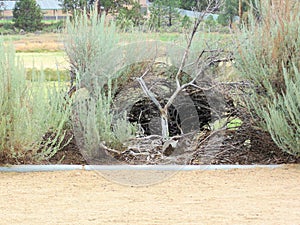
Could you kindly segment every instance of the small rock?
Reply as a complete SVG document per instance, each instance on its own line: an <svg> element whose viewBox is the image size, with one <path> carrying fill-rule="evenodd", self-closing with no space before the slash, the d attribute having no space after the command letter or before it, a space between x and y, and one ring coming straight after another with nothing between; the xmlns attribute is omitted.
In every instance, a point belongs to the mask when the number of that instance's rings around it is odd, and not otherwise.
<svg viewBox="0 0 300 225"><path fill-rule="evenodd" d="M178 140L168 140L163 144L162 151L165 156L170 156L174 151L177 146Z"/></svg>

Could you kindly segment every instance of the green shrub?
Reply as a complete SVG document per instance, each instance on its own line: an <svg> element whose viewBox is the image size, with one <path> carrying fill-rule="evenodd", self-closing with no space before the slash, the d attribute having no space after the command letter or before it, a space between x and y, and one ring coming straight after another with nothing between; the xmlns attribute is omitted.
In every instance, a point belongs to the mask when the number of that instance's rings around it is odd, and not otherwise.
<svg viewBox="0 0 300 225"><path fill-rule="evenodd" d="M212 15L209 15L204 22L205 22L205 25L207 29L214 31L215 27L216 29L217 23L217 22Z"/></svg>
<svg viewBox="0 0 300 225"><path fill-rule="evenodd" d="M188 30L191 29L193 23L191 19L186 15L182 17L181 20L181 26L184 30Z"/></svg>
<svg viewBox="0 0 300 225"><path fill-rule="evenodd" d="M267 100L267 103L263 106L260 105L252 101L252 103L255 108L256 113L264 119L263 127L268 131L269 131L273 139L278 146L285 151L291 154L298 155L300 156L300 93L300 73L298 68L294 67L295 77L291 79L289 74L285 68L284 71L284 83L286 87L285 93L270 92L270 96L274 96Z"/></svg>
<svg viewBox="0 0 300 225"><path fill-rule="evenodd" d="M22 64L15 58L15 52L11 46L8 47L4 45L2 40L0 40L0 50L2 53L0 57L0 149L1 156L8 158L22 159L29 152L36 160L48 158L54 155L62 146L62 142L64 138L64 127L69 117L69 110L64 98L65 87L64 83L51 83L45 82L43 73L39 75L39 79L33 79L34 82L26 80L26 72Z"/></svg>
<svg viewBox="0 0 300 225"><path fill-rule="evenodd" d="M2 27L4 28L2 29L11 30L14 28L14 24L12 22L8 21L6 22L1 24L1 28Z"/></svg>
<svg viewBox="0 0 300 225"><path fill-rule="evenodd" d="M50 32L59 33L63 31L64 27L64 21L62 20L58 20L60 21L56 21L49 23L44 23L43 26L42 31L45 32Z"/></svg>
<svg viewBox="0 0 300 225"><path fill-rule="evenodd" d="M261 126L271 134L273 139L282 150L294 154L300 154L300 106L300 76L299 72L300 62L300 17L299 2L295 1L278 1L275 5L274 1L272 7L267 3L261 4L261 8L256 9L257 11L250 13L247 23L237 35L237 39L238 47L236 53L236 66L239 71L241 76L253 82L256 88L257 88L250 97L250 110L254 110L261 120Z"/></svg>
<svg viewBox="0 0 300 225"><path fill-rule="evenodd" d="M93 98L87 90L81 89L75 94L73 108L73 122L75 136L79 146L89 158L95 158L99 153L101 144L105 144L107 146L118 150L122 150L124 141L132 137L136 130L134 125L130 124L127 120L127 115L117 115L112 112L112 91L98 90L100 92L94 93Z"/></svg>
<svg viewBox="0 0 300 225"><path fill-rule="evenodd" d="M17 32L14 29L14 24L10 21L1 21L0 26L0 34L5 35L14 34Z"/></svg>
<svg viewBox="0 0 300 225"><path fill-rule="evenodd" d="M64 41L65 49L68 58L71 65L71 74L74 76L71 78L75 78L76 74L78 75L80 80L89 79L89 75L85 75L85 73L94 73L95 75L99 75L100 70L99 63L104 60L105 55L113 49L118 42L115 26L113 22L110 26L107 26L104 16L99 19L97 12L91 11L89 17L86 12L73 16L72 21L69 18L66 23L66 33ZM96 76L99 78L103 78L105 81L105 77L101 76ZM90 84L87 80L86 85Z"/></svg>
<svg viewBox="0 0 300 225"><path fill-rule="evenodd" d="M6 29L2 27L0 27L0 34L3 35L11 35L17 33L12 29Z"/></svg>
<svg viewBox="0 0 300 225"><path fill-rule="evenodd" d="M92 158L99 154L99 147L103 142L108 146L115 148L121 148L124 139L131 137L133 133L133 128L123 115L115 115L112 111L112 80L116 75L115 68L119 67L117 58L122 56L122 49L119 51L115 48L118 44L118 34L114 23L108 23L104 15L100 18L96 11L91 10L89 17L85 12L81 14L77 14L72 20L67 20L66 24L65 49L71 64L71 73L75 82L77 91L74 96L73 109L73 124L77 142L82 149L86 151L87 156Z"/></svg>
<svg viewBox="0 0 300 225"><path fill-rule="evenodd" d="M137 2L133 2L133 4L131 8L124 7L120 8L120 9L116 18L116 24L120 29L122 31L128 31L132 30L133 27L137 27L141 26L144 22L144 18L141 12L141 7L139 3Z"/></svg>

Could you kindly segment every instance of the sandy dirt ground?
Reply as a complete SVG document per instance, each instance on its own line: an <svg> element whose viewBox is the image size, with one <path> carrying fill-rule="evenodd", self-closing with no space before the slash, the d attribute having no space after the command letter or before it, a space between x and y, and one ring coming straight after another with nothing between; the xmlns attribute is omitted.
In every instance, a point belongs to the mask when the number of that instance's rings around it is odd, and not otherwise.
<svg viewBox="0 0 300 225"><path fill-rule="evenodd" d="M300 165L293 165L275 169L257 169L218 171L199 171L179 172L165 180L161 181L154 185L138 186L119 184L101 176L97 172L87 171L45 172L23 173L0 173L0 224L105 224L112 225L121 224L150 225L199 224L287 224L296 225L300 224ZM122 176L128 175L132 177L132 171L123 172ZM143 176L147 177L146 171Z"/></svg>

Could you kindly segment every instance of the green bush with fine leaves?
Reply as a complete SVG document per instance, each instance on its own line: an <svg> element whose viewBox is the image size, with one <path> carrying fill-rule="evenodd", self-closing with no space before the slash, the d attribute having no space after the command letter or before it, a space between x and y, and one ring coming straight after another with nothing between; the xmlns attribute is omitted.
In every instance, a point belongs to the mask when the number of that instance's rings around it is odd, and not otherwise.
<svg viewBox="0 0 300 225"><path fill-rule="evenodd" d="M39 160L51 158L57 151L63 147L63 142L65 134L65 127L69 119L70 111L65 96L66 88L65 83L59 82L46 82L45 77L42 70L39 75L33 73L31 81L26 80L26 72L22 64L15 55L15 52L12 46L4 45L3 40L0 39L0 72L0 158L4 158L8 160L22 161L29 153L31 160Z"/></svg>
<svg viewBox="0 0 300 225"><path fill-rule="evenodd" d="M260 8L253 8L248 21L237 35L236 66L241 76L252 82L256 88L248 100L249 100L250 111L254 112L260 119L260 125L269 132L277 145L284 151L294 155L300 155L300 75L299 71L300 65L300 3L297 1L278 1L271 6L266 2L262 4Z"/></svg>
<svg viewBox="0 0 300 225"><path fill-rule="evenodd" d="M72 80L76 89L73 97L73 128L77 143L87 158L94 158L101 153L101 145L105 144L110 147L121 150L123 141L131 137L134 133L134 127L127 120L126 116L122 115L117 115L112 111L113 95L112 80L116 77L117 71L114 70L119 67L118 63L118 58L122 56L123 51L119 43L119 34L117 33L115 24L105 19L105 16L100 17L96 10L90 10L89 16L85 11L74 16L71 20L66 21L65 49L71 66L70 71Z"/></svg>

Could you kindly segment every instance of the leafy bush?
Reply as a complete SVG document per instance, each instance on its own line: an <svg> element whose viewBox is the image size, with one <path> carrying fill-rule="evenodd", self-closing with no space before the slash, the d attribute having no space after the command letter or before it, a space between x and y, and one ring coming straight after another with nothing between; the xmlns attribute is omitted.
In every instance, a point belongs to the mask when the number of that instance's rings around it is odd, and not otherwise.
<svg viewBox="0 0 300 225"><path fill-rule="evenodd" d="M51 32L58 33L62 32L62 31L64 28L64 21L62 20L58 20L60 21L55 21L51 23L44 23L43 26L43 32Z"/></svg>
<svg viewBox="0 0 300 225"><path fill-rule="evenodd" d="M14 24L10 21L1 21L0 26L0 34L5 35L14 34L17 32L14 29Z"/></svg>
<svg viewBox="0 0 300 225"><path fill-rule="evenodd" d="M2 40L0 40L0 49L2 53L0 57L0 149L0 156L8 158L14 158L18 160L23 158L28 153L36 159L42 159L52 157L62 146L62 141L64 138L64 126L68 120L69 114L68 106L65 103L63 94L64 84L60 83L46 83L42 74L39 79L35 79L31 81L26 81L26 72L21 62L16 60L15 53L12 47L8 47L4 45Z"/></svg>
<svg viewBox="0 0 300 225"><path fill-rule="evenodd" d="M209 15L204 22L205 22L205 28L209 31L213 32L217 31L217 22L212 15Z"/></svg>
<svg viewBox="0 0 300 225"><path fill-rule="evenodd" d="M269 3L263 3L260 8L253 9L249 15L248 24L243 27L241 31L237 36L237 41L239 45L236 54L236 65L241 75L245 78L253 82L257 89L250 97L250 106L261 119L261 126L271 134L273 139L282 150L294 154L300 154L300 106L300 75L299 71L300 63L300 7L299 1L272 1L272 5Z"/></svg>
<svg viewBox="0 0 300 225"><path fill-rule="evenodd" d="M181 19L181 27L186 30L187 30L191 29L192 25L193 24L191 19L186 15L184 15Z"/></svg>
<svg viewBox="0 0 300 225"><path fill-rule="evenodd" d="M3 22L0 26L4 28L2 29L8 29L6 30L13 29L14 28L14 24L12 22L8 21L7 22Z"/></svg>
<svg viewBox="0 0 300 225"><path fill-rule="evenodd" d="M138 2L134 2L131 8L128 8L124 7L120 9L118 14L116 18L116 25L123 31L127 31L132 29L132 27L138 27L142 25L143 25L144 19L144 18L141 12L141 7L139 3Z"/></svg>
<svg viewBox="0 0 300 225"><path fill-rule="evenodd" d="M2 27L0 27L0 34L3 35L11 35L17 33L12 29L6 29Z"/></svg>

